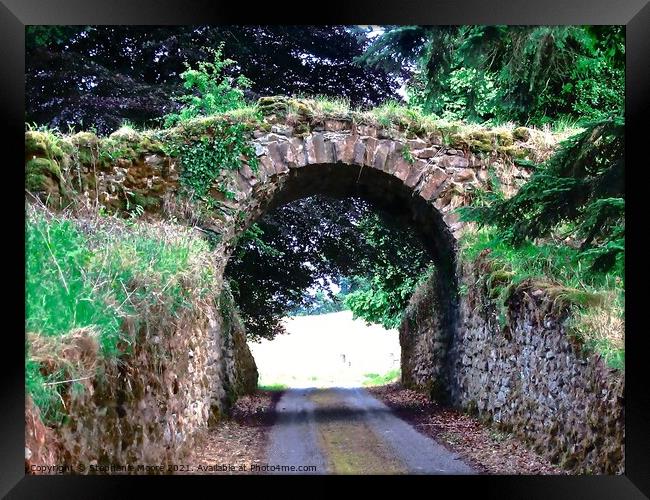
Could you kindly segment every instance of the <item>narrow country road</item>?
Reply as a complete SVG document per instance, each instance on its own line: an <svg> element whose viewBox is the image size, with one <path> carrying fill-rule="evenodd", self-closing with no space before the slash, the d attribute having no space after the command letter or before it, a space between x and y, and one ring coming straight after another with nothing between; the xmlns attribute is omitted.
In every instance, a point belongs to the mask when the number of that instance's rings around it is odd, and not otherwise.
<svg viewBox="0 0 650 500"><path fill-rule="evenodd" d="M270 431L267 459L270 473L293 474L475 474L474 470L457 456L430 438L419 433L408 424L393 414L388 407L361 388L330 388L324 389L288 389L276 406L277 419Z"/></svg>

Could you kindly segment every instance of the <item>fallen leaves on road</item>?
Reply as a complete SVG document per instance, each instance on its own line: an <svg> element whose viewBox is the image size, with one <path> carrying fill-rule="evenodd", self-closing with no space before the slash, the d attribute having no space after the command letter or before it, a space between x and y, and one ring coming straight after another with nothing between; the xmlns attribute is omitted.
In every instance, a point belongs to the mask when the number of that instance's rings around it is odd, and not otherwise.
<svg viewBox="0 0 650 500"><path fill-rule="evenodd" d="M255 394L243 396L237 401L232 409L230 418L222 421L206 432L187 461L192 469L192 474L250 474L250 465L255 464L261 464L265 462L265 452L268 428L274 423L274 407L280 396L282 391L268 391L258 390ZM216 466L222 466L222 470L208 470ZM246 471L239 470L240 465L246 465ZM227 470L224 466L233 466L234 470ZM198 466L202 466L203 470L197 470Z"/></svg>
<svg viewBox="0 0 650 500"><path fill-rule="evenodd" d="M396 412L398 416L412 425L420 432L431 437L463 458L480 472L486 474L527 474L531 475L552 474L569 474L539 455L514 436L500 431L471 416L454 409L445 407L429 400L426 395L403 387L397 383L367 389L375 396Z"/></svg>

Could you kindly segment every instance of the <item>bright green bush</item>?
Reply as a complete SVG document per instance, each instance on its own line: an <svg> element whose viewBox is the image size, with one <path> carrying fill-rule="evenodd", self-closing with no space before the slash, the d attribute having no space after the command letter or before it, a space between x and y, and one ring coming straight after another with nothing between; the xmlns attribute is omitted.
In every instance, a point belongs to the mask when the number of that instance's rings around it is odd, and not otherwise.
<svg viewBox="0 0 650 500"><path fill-rule="evenodd" d="M247 134L247 124L242 119L259 120L257 109L250 106L245 102L243 90L251 84L245 76L230 77L225 74L225 68L237 63L230 59L222 59L223 44L211 51L214 57L213 62L207 61L199 62L197 69L188 68L180 76L184 81L185 94L177 98L183 105L180 111L166 116L165 123L167 127L179 125L182 132L167 148L168 153L179 157L183 168L180 181L187 193L212 204L213 200L206 195L223 171L237 171L243 166L242 157L246 158L249 165L253 170L257 171L257 157ZM227 179L222 179L218 188L225 197L230 200L234 199L235 192ZM209 117L214 115L221 115L210 122L202 122L198 117Z"/></svg>
<svg viewBox="0 0 650 500"><path fill-rule="evenodd" d="M176 98L183 106L179 112L170 114L165 117L165 126L169 127L181 122L200 116L206 116L246 107L243 90L249 87L251 82L243 74L235 78L227 75L225 69L237 62L231 59L222 59L223 43L216 49L208 49L214 56L213 61L203 61L198 63L198 67L194 69L187 65L185 71L179 75L184 82L183 86L188 92Z"/></svg>

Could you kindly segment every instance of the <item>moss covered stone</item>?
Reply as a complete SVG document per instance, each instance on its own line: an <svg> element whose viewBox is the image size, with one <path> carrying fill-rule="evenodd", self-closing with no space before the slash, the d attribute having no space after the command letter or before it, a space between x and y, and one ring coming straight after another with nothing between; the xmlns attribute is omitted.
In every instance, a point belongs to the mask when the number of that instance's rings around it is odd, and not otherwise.
<svg viewBox="0 0 650 500"><path fill-rule="evenodd" d="M45 175L36 173L27 173L25 180L25 186L27 190L33 192L46 190L48 179Z"/></svg>
<svg viewBox="0 0 650 500"><path fill-rule="evenodd" d="M114 139L120 141L125 141L134 142L138 141L140 137L139 133L135 130L129 127L124 126L109 135L109 139Z"/></svg>
<svg viewBox="0 0 650 500"><path fill-rule="evenodd" d="M79 132L70 138L71 143L76 147L76 156L80 164L85 165L92 165L96 163L98 159L99 147L99 140L97 136L90 132Z"/></svg>
<svg viewBox="0 0 650 500"><path fill-rule="evenodd" d="M501 153L510 156L517 159L525 159L528 154L528 150L516 144L514 144L507 146L502 146L496 149Z"/></svg>
<svg viewBox="0 0 650 500"><path fill-rule="evenodd" d="M97 147L99 142L98 137L94 133L88 132L79 132L71 137L70 139L73 144L78 147Z"/></svg>
<svg viewBox="0 0 650 500"><path fill-rule="evenodd" d="M43 191L50 192L58 190L61 178L61 172L58 164L53 160L47 158L39 157L28 161L26 164L25 181L25 186L27 190L35 192Z"/></svg>
<svg viewBox="0 0 650 500"><path fill-rule="evenodd" d="M525 127L518 127L513 130L512 134L514 138L514 139L525 142L529 140L531 136L530 133L530 129L529 129Z"/></svg>
<svg viewBox="0 0 650 500"><path fill-rule="evenodd" d="M36 174L49 175L56 178L59 181L61 177L61 171L58 164L53 160L45 158L35 158L26 162L26 172L28 175L32 174Z"/></svg>
<svg viewBox="0 0 650 500"><path fill-rule="evenodd" d="M43 157L59 161L63 158L65 153L62 147L65 141L49 132L37 131L28 131L25 135L25 150L26 158Z"/></svg>
<svg viewBox="0 0 650 500"><path fill-rule="evenodd" d="M514 144L514 139L512 133L506 130L496 131L495 135L497 139L500 146L510 146Z"/></svg>
<svg viewBox="0 0 650 500"><path fill-rule="evenodd" d="M31 156L46 156L48 148L47 147L47 141L44 134L39 132L31 131L25 132L25 151L26 155Z"/></svg>

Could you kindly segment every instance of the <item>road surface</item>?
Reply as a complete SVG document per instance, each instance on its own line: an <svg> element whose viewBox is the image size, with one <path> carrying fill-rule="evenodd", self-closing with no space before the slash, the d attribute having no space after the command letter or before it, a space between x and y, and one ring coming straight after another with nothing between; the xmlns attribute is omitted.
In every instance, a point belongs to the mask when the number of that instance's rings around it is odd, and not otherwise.
<svg viewBox="0 0 650 500"><path fill-rule="evenodd" d="M268 473L280 474L475 474L474 470L457 456L432 439L419 433L407 423L396 416L388 407L361 388L330 388L326 389L290 389L285 392L276 407L277 419L270 431L267 455Z"/></svg>

